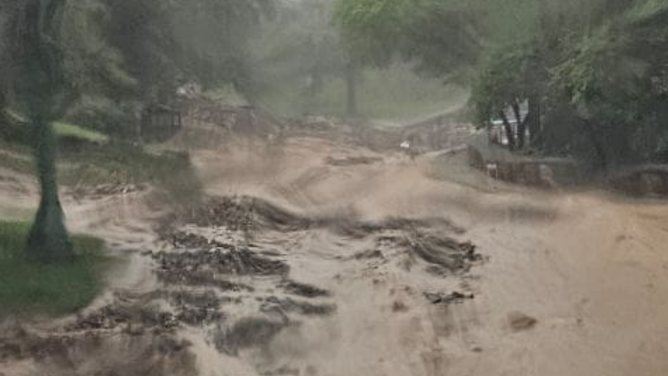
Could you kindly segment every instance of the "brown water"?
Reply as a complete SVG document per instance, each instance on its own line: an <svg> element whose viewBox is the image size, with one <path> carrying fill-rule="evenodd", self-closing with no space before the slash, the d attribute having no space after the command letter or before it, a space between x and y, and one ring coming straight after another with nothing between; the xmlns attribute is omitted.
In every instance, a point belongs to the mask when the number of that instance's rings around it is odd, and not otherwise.
<svg viewBox="0 0 668 376"><path fill-rule="evenodd" d="M596 192L541 192L503 185L464 168L460 157L438 158L447 168L433 169L434 157L427 155L413 162L398 153L380 153L314 138L295 138L270 147L258 142L238 142L217 150L198 150L192 155L208 195L240 198L221 212L235 221L212 223L202 211L175 224L168 234L178 233L180 243L155 232L152 225L161 212L147 203L144 193L66 202L71 228L105 237L117 253L126 249L131 261L111 275L110 290L80 317L27 326L41 339L30 339L41 347L49 345L43 338L70 338L69 346L53 346L53 354L41 357L27 351L24 356L0 357L0 375L202 375L206 376L271 375L392 376L481 375L612 376L668 374L668 252L668 206L658 201L631 201ZM440 244L435 239L474 243L483 259L450 268L429 260L460 254L429 246L426 255L416 244ZM104 314L131 317L99 328L90 328L102 308L112 306ZM183 251L199 247L210 251L183 262ZM6 325L4 338L16 338L13 325ZM183 314L211 303L205 314ZM135 313L149 308L172 316ZM193 272L209 271L209 265L218 265L211 274L193 276ZM161 278L159 270L184 278ZM455 291L464 297L449 301Z"/></svg>

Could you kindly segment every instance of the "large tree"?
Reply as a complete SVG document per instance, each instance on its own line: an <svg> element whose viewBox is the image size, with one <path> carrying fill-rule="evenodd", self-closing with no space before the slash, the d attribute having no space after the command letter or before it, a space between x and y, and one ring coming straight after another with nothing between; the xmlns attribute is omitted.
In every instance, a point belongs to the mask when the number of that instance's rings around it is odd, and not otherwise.
<svg viewBox="0 0 668 376"><path fill-rule="evenodd" d="M55 262L73 258L71 242L64 224L62 207L60 203L56 178L56 142L51 122L61 115L62 109L66 106L67 98L63 76L63 59L60 47L60 29L64 0L21 0L12 4L4 3L4 10L8 13L5 53L5 61L9 63L7 70L11 71L11 85L18 105L28 118L33 131L33 147L41 191L41 197L38 209L27 243L26 253L31 259L43 262Z"/></svg>
<svg viewBox="0 0 668 376"><path fill-rule="evenodd" d="M499 49L485 59L473 81L470 100L475 122L482 127L490 126L490 119L499 118L503 123L510 150L523 149L526 145L526 135L528 130L531 137L532 144L537 144L540 133L540 99L544 92L544 87L547 74L542 67L540 52L530 45L524 45ZM516 129L512 126L507 114L509 110L515 121ZM528 104L528 111L524 116L521 110L524 104Z"/></svg>
<svg viewBox="0 0 668 376"><path fill-rule="evenodd" d="M665 91L666 69L668 65L668 26L665 22L668 12L668 6L665 2L652 0L617 1L613 0L599 0L595 12L577 28L571 27L570 37L560 48L560 58L549 67L551 71L548 94L545 99L546 108L547 132L554 136L567 131L569 137L564 137L562 141L573 153L582 155L593 162L595 167L606 169L611 166L655 159L666 153L665 145L668 120L665 109L668 104ZM566 124L561 119L570 119Z"/></svg>

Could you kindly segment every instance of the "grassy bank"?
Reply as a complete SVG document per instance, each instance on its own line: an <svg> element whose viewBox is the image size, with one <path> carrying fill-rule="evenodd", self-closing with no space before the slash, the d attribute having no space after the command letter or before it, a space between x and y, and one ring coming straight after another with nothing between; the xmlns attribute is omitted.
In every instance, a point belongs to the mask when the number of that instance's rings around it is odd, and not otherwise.
<svg viewBox="0 0 668 376"><path fill-rule="evenodd" d="M59 137L71 137L91 142L104 143L109 141L109 137L106 135L99 132L76 125L62 122L56 122L52 125L54 126L54 130Z"/></svg>
<svg viewBox="0 0 668 376"><path fill-rule="evenodd" d="M60 315L73 312L88 305L103 287L102 277L110 261L101 254L104 246L100 239L83 236L73 236L76 257L74 261L62 264L44 265L27 262L22 249L31 224L24 222L0 222L0 316L13 315Z"/></svg>
<svg viewBox="0 0 668 376"><path fill-rule="evenodd" d="M100 185L132 185L150 184L166 193L173 198L185 199L199 195L201 186L192 167L188 153L164 151L157 153L148 152L145 148L124 144L107 144L100 146L95 146L72 152L62 151L59 171L61 183L66 186L77 187L92 187Z"/></svg>
<svg viewBox="0 0 668 376"><path fill-rule="evenodd" d="M121 142L106 142L104 143L83 143L73 148L61 147L58 160L59 182L66 187L86 188L101 185L130 185L151 184L173 197L186 198L198 195L201 187L192 167L188 154L166 151L152 152L146 148ZM32 149L22 144L0 141L0 167L26 174L35 174Z"/></svg>

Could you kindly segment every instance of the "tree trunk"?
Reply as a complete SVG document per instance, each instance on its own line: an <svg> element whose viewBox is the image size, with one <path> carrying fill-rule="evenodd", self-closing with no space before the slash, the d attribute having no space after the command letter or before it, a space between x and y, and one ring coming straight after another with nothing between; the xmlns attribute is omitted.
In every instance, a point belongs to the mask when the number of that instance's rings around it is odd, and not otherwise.
<svg viewBox="0 0 668 376"><path fill-rule="evenodd" d="M356 69L353 63L349 63L346 69L347 100L346 112L347 116L352 117L356 117L358 112L357 109L357 74Z"/></svg>
<svg viewBox="0 0 668 376"><path fill-rule="evenodd" d="M41 192L40 204L32 227L29 236L26 250L28 257L32 260L43 262L51 262L67 260L73 258L72 245L64 223L63 213L59 198L56 174L56 141L52 126L46 119L38 116L33 120L34 134L34 151Z"/></svg>
<svg viewBox="0 0 668 376"><path fill-rule="evenodd" d="M521 117L520 106L516 102L512 107L516 119L517 129L517 147L520 151L524 148L525 144L526 124Z"/></svg>
<svg viewBox="0 0 668 376"><path fill-rule="evenodd" d="M526 120L530 135L530 144L534 147L540 146L541 142L542 133L541 126L541 104L539 100L533 96L528 99L528 114Z"/></svg>
<svg viewBox="0 0 668 376"><path fill-rule="evenodd" d="M584 124L585 128L590 141L592 143L594 150L596 159L596 167L600 168L603 171L607 171L609 162L604 148L603 143L598 136L595 129L589 121L585 119Z"/></svg>
<svg viewBox="0 0 668 376"><path fill-rule="evenodd" d="M511 124L510 124L504 111L502 110L499 114L503 122L504 127L505 131L508 141L508 147L511 151L515 150L515 139L513 129Z"/></svg>
<svg viewBox="0 0 668 376"><path fill-rule="evenodd" d="M56 175L56 140L51 122L56 112L54 111L62 82L62 57L59 50L58 38L64 0L28 0L23 10L23 14L19 22L21 32L18 39L19 69L20 75L17 79L21 100L26 106L33 130L33 146L41 192L40 204L26 244L26 255L32 260L42 262L53 262L71 259L73 255L71 242L64 224L63 213L59 199Z"/></svg>
<svg viewBox="0 0 668 376"><path fill-rule="evenodd" d="M8 125L8 120L6 110L6 104L5 87L2 82L0 78L0 135L6 136L4 133L5 129L7 129Z"/></svg>

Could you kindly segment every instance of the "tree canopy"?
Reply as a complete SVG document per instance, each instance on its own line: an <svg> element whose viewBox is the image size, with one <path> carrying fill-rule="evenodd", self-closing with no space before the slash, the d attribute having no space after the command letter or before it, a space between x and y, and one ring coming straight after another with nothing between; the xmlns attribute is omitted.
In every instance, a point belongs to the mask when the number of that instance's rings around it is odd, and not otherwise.
<svg viewBox="0 0 668 376"><path fill-rule="evenodd" d="M121 134L136 121L136 113L142 106L154 102L167 102L178 86L188 81L197 81L208 87L229 83L243 93L253 86L247 62L247 42L263 17L271 16L273 2L266 0L237 1L233 0L197 0L175 1L149 0L122 1L108 0L63 1L58 31L58 41L63 59L64 92L70 102L64 109L64 116L76 123L85 124L113 134ZM27 0L15 1L5 0L1 5L5 19L3 30L9 25L16 12ZM15 87L6 81L5 90ZM9 101L16 98L9 89ZM4 36L11 35L11 30L5 30ZM5 71L6 77L13 77Z"/></svg>
<svg viewBox="0 0 668 376"><path fill-rule="evenodd" d="M468 83L471 90L470 106L474 122L481 127L490 127L494 118L503 121L511 148L579 157L600 168L643 160L659 160L667 158L668 126L666 88L668 60L668 3L660 0L566 0L557 2L544 0L512 0L508 1L478 0L464 2L452 0L338 0L336 18L348 47L360 61L382 63L398 58L418 62L420 67L442 79L458 78ZM524 142L527 134L532 142Z"/></svg>

